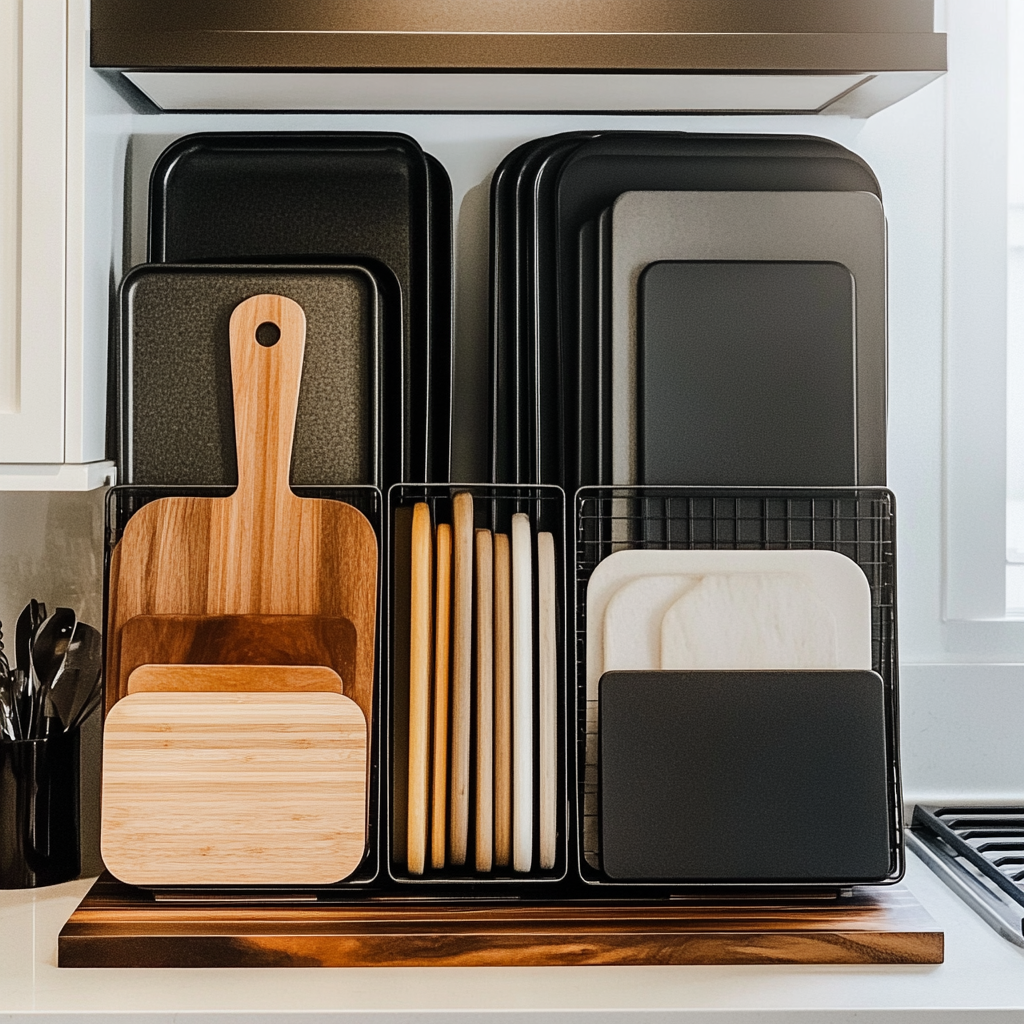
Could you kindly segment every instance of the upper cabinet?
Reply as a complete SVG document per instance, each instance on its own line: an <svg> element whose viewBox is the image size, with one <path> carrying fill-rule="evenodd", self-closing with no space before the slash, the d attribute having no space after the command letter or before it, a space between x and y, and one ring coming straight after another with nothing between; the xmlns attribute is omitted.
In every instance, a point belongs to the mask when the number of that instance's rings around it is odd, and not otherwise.
<svg viewBox="0 0 1024 1024"><path fill-rule="evenodd" d="M85 210L81 171L85 128L81 108L85 26L63 0L0 0L0 249L0 489L82 489L100 485L112 476L112 463L104 462L105 386L105 343L94 337L91 344L84 338L81 262L72 258Z"/></svg>
<svg viewBox="0 0 1024 1024"><path fill-rule="evenodd" d="M92 65L120 69L158 108L169 109L736 112L838 113L866 117L919 88L946 70L945 35L934 33L932 0L803 0L773 4L734 0L526 0L514 4L463 0L428 5L419 0L322 1L290 4L241 0L93 0Z"/></svg>

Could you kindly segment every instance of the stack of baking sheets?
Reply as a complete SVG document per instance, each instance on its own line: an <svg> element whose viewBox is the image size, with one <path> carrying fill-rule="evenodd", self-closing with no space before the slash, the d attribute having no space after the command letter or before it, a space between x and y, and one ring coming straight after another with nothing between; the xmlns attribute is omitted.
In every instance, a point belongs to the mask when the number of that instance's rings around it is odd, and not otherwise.
<svg viewBox="0 0 1024 1024"><path fill-rule="evenodd" d="M446 171L408 136L387 133L205 133L176 140L157 161L150 183L150 264L133 269L121 286L116 446L123 483L187 486L236 483L230 371L225 340L230 311L245 298L258 293L282 294L300 303L307 318L307 344L296 427L291 483L312 486L389 483L405 479L445 480L449 467L451 379L451 187Z"/></svg>
<svg viewBox="0 0 1024 1024"><path fill-rule="evenodd" d="M569 491L586 484L840 486L885 483L885 224L877 182L862 160L833 142L805 137L628 132L572 133L528 142L507 156L492 183L492 476L497 481L560 483Z"/></svg>

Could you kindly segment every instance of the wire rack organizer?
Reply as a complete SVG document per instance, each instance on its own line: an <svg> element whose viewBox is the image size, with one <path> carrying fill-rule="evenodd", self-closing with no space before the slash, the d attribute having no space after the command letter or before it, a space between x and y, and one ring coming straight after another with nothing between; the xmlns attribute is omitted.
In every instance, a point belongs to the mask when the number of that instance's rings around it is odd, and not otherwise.
<svg viewBox="0 0 1024 1024"><path fill-rule="evenodd" d="M393 881L416 886L451 886L464 893L466 886L492 888L510 886L517 891L534 882L545 890L567 878L569 853L569 745L568 680L570 676L567 614L565 496L561 488L551 485L455 484L397 484L389 490L388 597L390 632L388 656L388 754L385 759L391 776L385 788L390 800L388 855L388 870ZM522 875L507 868L496 868L489 874L477 874L473 869L472 850L465 866L428 869L422 876L412 876L405 865L408 754L408 652L409 648L408 561L402 553L402 532L396 529L396 512L423 501L429 504L432 524L452 523L452 499L458 492L469 492L474 498L474 527L509 534L513 513L526 513L530 517L534 540L539 531L551 532L555 543L557 667L557 852L553 868L538 868L539 803L537 794L538 776L534 780L534 868ZM534 646L534 681L538 679L538 650ZM537 722L535 714L533 750L538 751ZM473 742L475 751L475 699L474 695ZM471 805L476 790L471 779Z"/></svg>
<svg viewBox="0 0 1024 1024"><path fill-rule="evenodd" d="M598 834L597 706L588 707L586 688L587 587L592 573L601 560L617 550L832 550L849 557L861 567L869 582L872 605L872 666L882 678L886 692L886 738L890 796L892 881L903 875L903 860L898 737L895 512L895 496L886 488L802 489L655 487L584 487L576 493L574 522L577 697L576 734L577 779L576 814L579 839L579 867L584 882L610 885L601 870Z"/></svg>
<svg viewBox="0 0 1024 1024"><path fill-rule="evenodd" d="M384 545L383 516L383 495L377 487L370 485L348 485L344 486L293 486L293 491L298 497L339 501L352 505L368 519L377 538L378 551L376 636L374 642L374 674L373 725L370 731L367 837L366 852L362 862L355 872L343 881L321 892L320 898L330 899L332 895L366 887L377 878L380 864L380 787L381 773L379 769L382 730L381 667L382 636L384 632L382 595L384 591L382 573ZM236 489L231 486L128 485L113 486L106 495L105 521L104 622L109 622L110 578L110 559L113 548L120 540L127 522L143 506L163 497L227 497Z"/></svg>

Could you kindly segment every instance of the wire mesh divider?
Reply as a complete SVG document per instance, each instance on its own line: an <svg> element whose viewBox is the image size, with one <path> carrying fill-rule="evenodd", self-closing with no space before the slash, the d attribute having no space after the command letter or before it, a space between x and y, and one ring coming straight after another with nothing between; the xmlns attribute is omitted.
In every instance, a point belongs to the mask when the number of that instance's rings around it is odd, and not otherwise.
<svg viewBox="0 0 1024 1024"><path fill-rule="evenodd" d="M524 886L534 884L545 890L567 878L571 821L568 810L571 787L569 783L571 706L568 611L572 601L567 586L566 500L562 489L553 485L486 484L432 484L402 483L389 489L388 594L389 624L387 679L391 680L388 692L387 731L389 780L384 786L389 800L387 858L391 879L404 885L449 886L464 896L468 885L480 892L509 888L521 893ZM465 865L433 869L428 865L423 875L410 875L404 860L406 839L404 809L407 805L408 695L408 624L401 626L407 612L396 577L397 551L401 544L395 525L395 511L425 501L430 508L432 524L452 523L452 499L458 492L469 492L474 497L474 527L510 534L512 514L520 512L530 515L534 541L539 530L553 533L556 554L557 634L557 851L553 868L539 868L539 824L537 754L537 714L534 715L534 813L532 870L520 874L505 866L484 874L475 872L472 819L470 830L470 847ZM534 643L534 698L538 679L538 649ZM474 660L473 732L475 745L475 699L476 672ZM475 784L472 770L470 800L473 807Z"/></svg>
<svg viewBox="0 0 1024 1024"><path fill-rule="evenodd" d="M890 802L893 881L903 874L902 818L898 732L898 670L896 610L895 496L886 488L820 488L811 489L651 487L586 487L577 491L574 510L577 731L576 823L579 841L579 867L584 882L611 885L601 873L598 834L598 776L596 756L597 707L588 708L586 689L587 588L592 573L601 560L618 550L831 550L853 559L866 575L871 592L872 666L886 686L887 757L890 765Z"/></svg>
<svg viewBox="0 0 1024 1024"><path fill-rule="evenodd" d="M338 486L295 486L291 488L298 497L347 502L367 517L376 535L378 548L376 636L374 642L374 676L373 725L370 731L367 834L366 856L354 873L340 883L320 890L322 898L364 888L374 882L379 874L381 833L379 821L381 773L379 769L382 713L381 684L383 677L381 670L382 637L385 631L382 574L384 541L382 492L374 485L342 485ZM105 517L104 590L104 623L109 622L109 572L111 551L119 541L130 518L142 507L161 498L174 497L229 497L236 487L215 485L149 485L123 484L110 488L106 496Z"/></svg>

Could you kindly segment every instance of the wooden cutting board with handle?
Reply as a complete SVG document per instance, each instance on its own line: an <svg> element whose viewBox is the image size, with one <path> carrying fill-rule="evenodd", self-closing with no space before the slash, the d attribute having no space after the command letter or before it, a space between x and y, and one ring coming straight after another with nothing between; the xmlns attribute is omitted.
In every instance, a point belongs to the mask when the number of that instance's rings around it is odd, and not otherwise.
<svg viewBox="0 0 1024 1024"><path fill-rule="evenodd" d="M128 694L109 711L104 726L101 847L105 865L122 881L139 886L268 885L323 885L342 880L358 867L366 846L367 722L357 704L341 694L341 680L330 668L312 666L151 666L139 667L132 675Z"/></svg>
<svg viewBox="0 0 1024 1024"><path fill-rule="evenodd" d="M238 476L238 489L228 498L171 497L145 505L129 520L114 555L117 573L111 572L108 679L120 680L118 660L121 630L131 618L141 615L229 616L234 615L309 615L347 618L355 628L356 642L353 679L345 681L347 693L372 692L377 582L377 540L370 522L355 507L336 501L300 498L289 487L289 472L305 340L305 317L300 305L283 296L257 295L237 305L229 322Z"/></svg>

